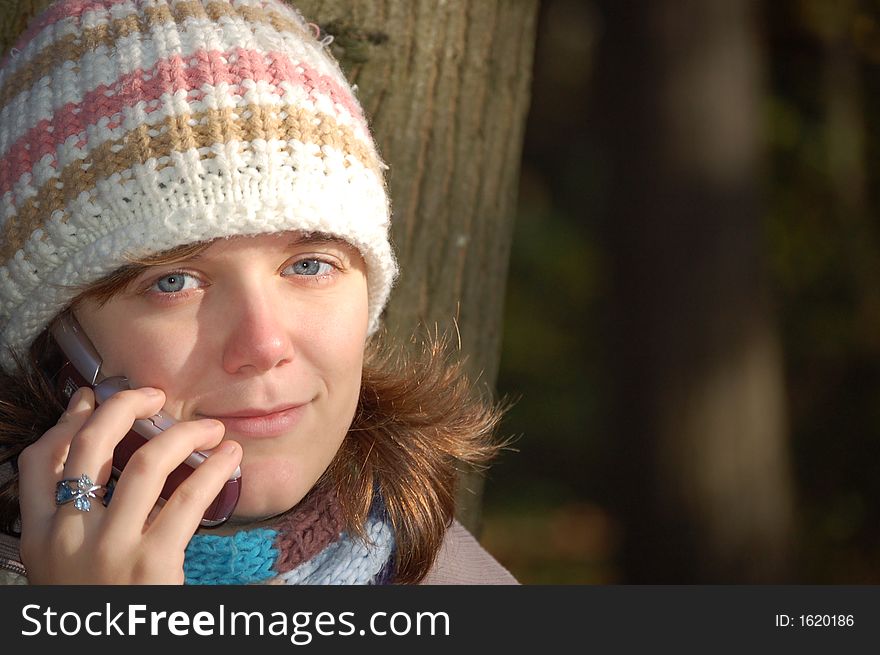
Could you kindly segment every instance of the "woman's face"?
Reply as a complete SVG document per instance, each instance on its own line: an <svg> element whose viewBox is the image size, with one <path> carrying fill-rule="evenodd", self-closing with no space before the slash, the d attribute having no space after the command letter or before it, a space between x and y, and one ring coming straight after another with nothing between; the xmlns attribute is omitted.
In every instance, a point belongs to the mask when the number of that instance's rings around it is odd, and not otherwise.
<svg viewBox="0 0 880 655"><path fill-rule="evenodd" d="M254 520L284 512L300 501L329 465L349 429L358 401L368 320L367 291L364 262L356 249L338 240L303 238L295 233L221 239L196 256L174 264L149 267L128 287L103 305L85 299L74 312L103 359L104 375L126 375L133 387L150 386L162 389L166 395L165 412L180 420L210 417L220 419L226 426L225 439L234 439L242 445L242 493L233 519Z"/></svg>

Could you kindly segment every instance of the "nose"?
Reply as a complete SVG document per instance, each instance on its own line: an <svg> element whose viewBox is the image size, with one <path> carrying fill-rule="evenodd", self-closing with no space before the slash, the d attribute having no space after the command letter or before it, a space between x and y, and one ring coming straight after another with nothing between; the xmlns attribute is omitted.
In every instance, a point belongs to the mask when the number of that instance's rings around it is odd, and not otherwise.
<svg viewBox="0 0 880 655"><path fill-rule="evenodd" d="M228 328L226 340L223 350L223 367L226 372L233 374L244 372L264 372L292 361L294 354L293 340L277 304L270 297L259 293L251 293L233 302L225 322Z"/></svg>

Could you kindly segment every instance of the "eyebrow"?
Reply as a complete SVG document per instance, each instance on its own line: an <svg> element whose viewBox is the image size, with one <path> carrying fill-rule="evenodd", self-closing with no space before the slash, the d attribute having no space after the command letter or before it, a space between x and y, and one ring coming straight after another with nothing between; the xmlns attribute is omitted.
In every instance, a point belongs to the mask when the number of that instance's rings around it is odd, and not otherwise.
<svg viewBox="0 0 880 655"><path fill-rule="evenodd" d="M348 242L338 237L323 233L313 233L304 235L297 238L288 243L288 247L295 247L305 245L321 245L329 243L343 244L348 245Z"/></svg>
<svg viewBox="0 0 880 655"><path fill-rule="evenodd" d="M351 245L346 241L338 237L324 233L310 233L295 238L286 244L286 248L300 247L304 245L317 245L332 244ZM207 250L207 248L190 256L181 257L181 259L171 262L168 264L182 263L192 261L198 261Z"/></svg>

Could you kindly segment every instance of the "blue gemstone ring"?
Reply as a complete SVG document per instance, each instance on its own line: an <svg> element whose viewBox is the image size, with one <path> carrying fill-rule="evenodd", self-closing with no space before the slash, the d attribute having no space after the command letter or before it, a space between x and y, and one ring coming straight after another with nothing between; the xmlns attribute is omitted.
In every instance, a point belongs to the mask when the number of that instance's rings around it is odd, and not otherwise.
<svg viewBox="0 0 880 655"><path fill-rule="evenodd" d="M106 492L106 487L102 485L96 485L86 474L82 474L78 479L65 479L58 482L56 486L55 502L56 506L60 506L73 502L76 509L83 512L88 512L91 508L90 498L96 498L96 492Z"/></svg>

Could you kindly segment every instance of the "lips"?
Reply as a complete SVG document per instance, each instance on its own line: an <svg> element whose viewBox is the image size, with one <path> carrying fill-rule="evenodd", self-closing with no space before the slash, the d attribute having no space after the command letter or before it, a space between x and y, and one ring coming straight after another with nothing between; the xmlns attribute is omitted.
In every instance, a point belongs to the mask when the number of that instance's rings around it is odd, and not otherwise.
<svg viewBox="0 0 880 655"><path fill-rule="evenodd" d="M227 436L237 436L255 438L278 436L293 428L299 421L308 406L308 403L296 405L289 405L278 408L266 409L247 408L222 415L209 415L209 417L219 420L225 425Z"/></svg>

